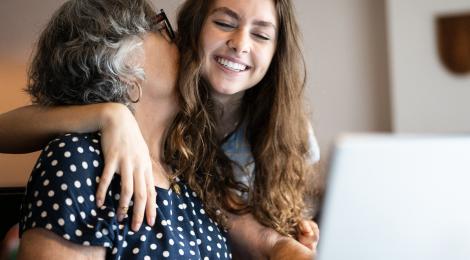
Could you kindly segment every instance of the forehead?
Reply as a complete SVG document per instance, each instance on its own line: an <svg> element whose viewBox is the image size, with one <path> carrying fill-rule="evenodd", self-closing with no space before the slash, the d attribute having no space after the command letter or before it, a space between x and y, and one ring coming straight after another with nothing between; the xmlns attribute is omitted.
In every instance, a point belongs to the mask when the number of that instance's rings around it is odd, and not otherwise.
<svg viewBox="0 0 470 260"><path fill-rule="evenodd" d="M243 19L249 21L254 20L268 22L277 25L278 23L278 19L274 2L274 0L214 0L211 8L210 13L218 10L222 11L228 9L236 13L240 19Z"/></svg>

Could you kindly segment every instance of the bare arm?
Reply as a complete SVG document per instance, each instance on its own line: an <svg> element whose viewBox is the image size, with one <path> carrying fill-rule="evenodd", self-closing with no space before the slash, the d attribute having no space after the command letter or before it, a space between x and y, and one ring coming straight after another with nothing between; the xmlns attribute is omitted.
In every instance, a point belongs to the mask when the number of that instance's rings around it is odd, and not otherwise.
<svg viewBox="0 0 470 260"><path fill-rule="evenodd" d="M0 115L0 152L17 153L31 152L40 149L48 143L50 139L57 135L70 132L81 133L101 131L102 135L102 145L105 164L96 196L97 205L101 206L103 202L108 188L113 176L116 172L121 174L122 182L120 204L117 214L121 220L125 214L124 208L129 206L130 200L134 195L134 207L132 227L134 231L138 230L143 222L144 212L149 225L153 225L156 215L155 191L150 158L148 148L132 113L124 105L116 103L100 103L91 105L44 107L36 105L22 107Z"/></svg>
<svg viewBox="0 0 470 260"><path fill-rule="evenodd" d="M104 106L113 106L110 104L94 104L92 105L80 106L46 107L35 105L26 106L18 108L0 115L0 152L5 153L26 153L38 150L45 146L54 136L68 132L76 132L80 133L97 131L101 129L103 120L105 119L108 112Z"/></svg>
<svg viewBox="0 0 470 260"><path fill-rule="evenodd" d="M315 253L294 239L282 236L272 229L262 225L250 214L240 215L228 214L231 227L228 232L232 248L233 259L313 259Z"/></svg>
<svg viewBox="0 0 470 260"><path fill-rule="evenodd" d="M79 245L68 241L57 235L45 229L36 228L26 231L23 235L20 244L18 255L18 260L43 260L41 259L48 260L53 259L57 260L64 259L73 259L77 260L86 259L105 259L106 252L104 247L88 246Z"/></svg>

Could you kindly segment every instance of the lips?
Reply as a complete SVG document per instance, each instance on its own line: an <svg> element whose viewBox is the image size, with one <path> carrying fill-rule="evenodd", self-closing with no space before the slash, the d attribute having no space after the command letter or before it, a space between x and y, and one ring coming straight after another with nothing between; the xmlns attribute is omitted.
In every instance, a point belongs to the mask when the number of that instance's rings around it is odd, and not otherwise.
<svg viewBox="0 0 470 260"><path fill-rule="evenodd" d="M243 64L233 61L220 57L216 57L215 59L217 63L218 63L223 66L227 69L236 72L242 72L247 70L251 68L247 65Z"/></svg>

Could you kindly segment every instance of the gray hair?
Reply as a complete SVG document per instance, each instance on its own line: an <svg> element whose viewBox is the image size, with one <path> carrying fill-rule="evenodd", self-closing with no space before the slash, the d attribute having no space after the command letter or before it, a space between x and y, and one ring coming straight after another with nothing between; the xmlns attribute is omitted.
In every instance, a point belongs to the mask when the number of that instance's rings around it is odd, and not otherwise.
<svg viewBox="0 0 470 260"><path fill-rule="evenodd" d="M69 0L56 11L39 38L34 56L29 70L27 92L31 95L33 103L45 105L82 104L106 102L118 102L128 105L130 101L127 92L128 84L126 79L142 80L145 76L143 68L137 63L128 61L143 58L142 38L145 33L151 30L151 19L156 15L150 4L144 0Z"/></svg>

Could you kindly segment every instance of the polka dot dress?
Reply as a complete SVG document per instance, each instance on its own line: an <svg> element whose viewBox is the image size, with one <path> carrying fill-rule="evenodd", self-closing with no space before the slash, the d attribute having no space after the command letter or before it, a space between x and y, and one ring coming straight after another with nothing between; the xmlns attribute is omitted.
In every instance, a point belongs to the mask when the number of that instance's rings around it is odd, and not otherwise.
<svg viewBox="0 0 470 260"><path fill-rule="evenodd" d="M96 191L103 168L103 160L100 143L100 133L92 134L68 134L52 141L42 152L29 179L25 199L21 205L20 234L31 228L44 228L51 231L69 241L87 246L101 246L107 249L107 259L231 259L226 233L206 214L199 198L183 182L178 180L182 194L177 194L170 189L168 190L156 187L157 195L157 221L153 227L143 224L138 232L134 232L130 229L132 221L132 202L129 209L129 215L121 222L117 221L116 211L120 197L120 176L115 175L102 208L97 208L95 200Z"/></svg>

